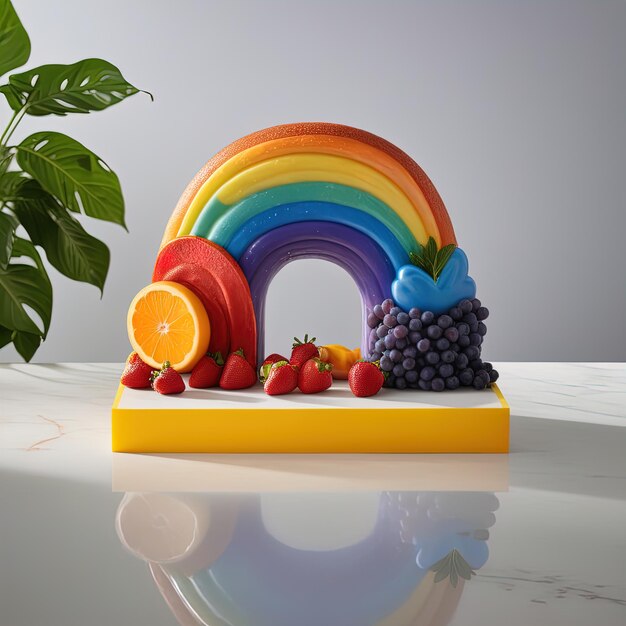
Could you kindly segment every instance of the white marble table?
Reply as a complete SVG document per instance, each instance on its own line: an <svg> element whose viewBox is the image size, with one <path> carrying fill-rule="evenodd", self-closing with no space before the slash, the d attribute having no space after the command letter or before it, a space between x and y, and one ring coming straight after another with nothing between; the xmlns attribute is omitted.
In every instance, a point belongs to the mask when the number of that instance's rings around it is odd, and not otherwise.
<svg viewBox="0 0 626 626"><path fill-rule="evenodd" d="M196 533L180 562L187 568L209 548L197 548L196 536L207 532L207 519L223 519L235 501L241 519L256 506L262 506L264 523L281 542L296 549L328 552L364 541L375 551L383 545L371 526L382 511L398 522L401 550L411 551L413 540L427 544L442 536L444 521L426 531L418 504L437 501L483 540L488 535L489 556L470 581L453 588L445 580L428 598L415 624L585 625L622 626L626 621L626 367L622 364L500 364L500 385L512 409L511 455L489 457L383 456L298 456L111 455L109 413L121 366L117 364L0 365L0 626L145 625L185 623L228 624L206 613L193 618L171 598L169 608L143 560L149 559L165 596L167 583L153 565L164 560L162 550L181 550L170 539ZM233 624L264 625L268 619L242 606ZM302 614L287 621L290 626L306 626L314 617L303 608ZM358 585L365 575L356 568L351 585ZM344 626L383 622L361 618ZM268 562L268 582L276 574ZM394 624L410 623L396 615Z"/></svg>

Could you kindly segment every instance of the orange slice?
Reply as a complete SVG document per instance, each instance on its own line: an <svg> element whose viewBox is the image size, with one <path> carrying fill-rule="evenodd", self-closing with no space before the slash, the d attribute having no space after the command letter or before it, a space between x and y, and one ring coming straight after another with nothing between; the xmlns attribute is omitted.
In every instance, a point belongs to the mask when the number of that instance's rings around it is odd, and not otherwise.
<svg viewBox="0 0 626 626"><path fill-rule="evenodd" d="M144 362L159 369L165 361L169 361L172 367L179 372L189 372L208 349L211 333L210 321L201 300L189 289L178 283L170 281L159 281L151 284L140 291L133 300L128 311L127 323L128 335L133 348Z"/></svg>

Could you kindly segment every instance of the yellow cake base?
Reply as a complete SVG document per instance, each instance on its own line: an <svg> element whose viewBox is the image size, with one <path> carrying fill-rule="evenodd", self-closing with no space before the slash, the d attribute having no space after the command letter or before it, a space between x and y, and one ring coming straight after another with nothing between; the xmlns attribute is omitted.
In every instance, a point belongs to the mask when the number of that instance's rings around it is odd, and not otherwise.
<svg viewBox="0 0 626 626"><path fill-rule="evenodd" d="M509 451L509 408L497 385L483 391L464 389L441 393L384 389L373 398L354 398L345 381L337 381L329 391L308 396L297 392L283 396L267 396L260 385L247 390L235 391L189 389L179 396L162 396L150 390L133 390L120 386L112 408L112 450L116 452L152 453L504 453Z"/></svg>

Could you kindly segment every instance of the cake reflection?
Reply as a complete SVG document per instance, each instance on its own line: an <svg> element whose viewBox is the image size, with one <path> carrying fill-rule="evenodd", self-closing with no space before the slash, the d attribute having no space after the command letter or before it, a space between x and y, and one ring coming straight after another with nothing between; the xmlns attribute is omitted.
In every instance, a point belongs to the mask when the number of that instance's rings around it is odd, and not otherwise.
<svg viewBox="0 0 626 626"><path fill-rule="evenodd" d="M455 612L466 582L487 562L489 529L494 523L498 500L493 492L411 492L341 493L188 494L127 493L119 505L116 524L121 543L135 556L146 561L161 593L180 624L274 626L447 625Z"/></svg>

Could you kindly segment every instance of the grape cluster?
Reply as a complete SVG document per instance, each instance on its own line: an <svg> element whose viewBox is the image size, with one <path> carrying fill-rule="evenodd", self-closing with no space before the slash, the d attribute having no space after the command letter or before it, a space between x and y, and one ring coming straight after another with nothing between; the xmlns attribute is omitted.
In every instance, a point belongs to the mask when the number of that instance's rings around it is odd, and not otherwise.
<svg viewBox="0 0 626 626"><path fill-rule="evenodd" d="M499 375L490 363L481 361L481 347L487 328L484 322L490 313L477 298L463 300L443 314L437 315L432 312L413 308L409 312L404 311L390 299L374 306L368 316L367 322L370 329L369 342L369 361L380 361L380 369L388 374L385 385L399 389L407 388L437 391L471 386L479 390L496 381Z"/></svg>

